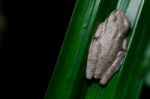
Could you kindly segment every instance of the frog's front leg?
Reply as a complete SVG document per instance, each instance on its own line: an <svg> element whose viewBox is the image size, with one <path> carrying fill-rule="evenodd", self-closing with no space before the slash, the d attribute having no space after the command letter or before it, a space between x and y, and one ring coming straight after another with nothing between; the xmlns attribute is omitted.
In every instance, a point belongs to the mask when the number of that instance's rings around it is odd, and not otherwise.
<svg viewBox="0 0 150 99"><path fill-rule="evenodd" d="M114 61L113 60L113 64L111 66L103 76L100 80L100 84L105 85L108 81L119 68L122 63L124 56L126 52L127 44L127 38L125 38L122 45L122 50L118 52L118 53Z"/></svg>

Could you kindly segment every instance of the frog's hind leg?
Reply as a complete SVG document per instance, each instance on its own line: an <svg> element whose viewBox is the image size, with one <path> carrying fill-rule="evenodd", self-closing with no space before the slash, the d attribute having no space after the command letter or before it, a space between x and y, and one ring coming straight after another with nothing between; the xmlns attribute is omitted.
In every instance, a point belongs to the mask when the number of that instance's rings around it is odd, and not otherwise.
<svg viewBox="0 0 150 99"><path fill-rule="evenodd" d="M88 79L92 79L96 66L97 60L98 62L97 58L101 48L101 46L99 42L95 42L90 45L90 46L88 58L87 62L86 75L87 80Z"/></svg>
<svg viewBox="0 0 150 99"><path fill-rule="evenodd" d="M105 85L107 82L119 68L122 62L122 60L124 56L124 51L119 51L121 52L118 52L117 56L112 65L111 66L103 76L100 80L100 84Z"/></svg>
<svg viewBox="0 0 150 99"><path fill-rule="evenodd" d="M107 83L107 82L119 68L122 63L125 53L126 55L127 49L127 38L125 38L122 44L122 50L118 52L118 53L112 65L111 66L103 76L100 81L101 84L103 85Z"/></svg>

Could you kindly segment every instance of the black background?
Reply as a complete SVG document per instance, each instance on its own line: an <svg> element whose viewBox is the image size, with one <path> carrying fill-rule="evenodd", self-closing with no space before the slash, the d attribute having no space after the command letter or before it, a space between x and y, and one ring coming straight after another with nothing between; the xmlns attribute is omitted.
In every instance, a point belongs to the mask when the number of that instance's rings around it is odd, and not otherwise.
<svg viewBox="0 0 150 99"><path fill-rule="evenodd" d="M13 0L2 0L3 7L3 11L5 16L7 20L7 26L3 36L2 48L0 49L1 53L0 59L1 57L0 68L2 77L1 78L1 94L0 99L9 99L10 97L16 99L16 98L23 99L43 99L56 62L63 41L70 19L76 0L65 0L49 1L43 0L39 1L29 0L31 1ZM150 92L150 89L144 86L144 88L142 92L141 99L148 99L148 92Z"/></svg>
<svg viewBox="0 0 150 99"><path fill-rule="evenodd" d="M7 20L7 26L3 36L3 40L1 50L1 68L2 74L1 80L2 84L1 85L1 94L0 98L3 99L15 98L24 99L43 99L53 70L64 38L69 22L76 0L58 0L54 1L48 0L34 0L36 1L31 0L25 1L27 0L3 0L2 2L3 8L3 12Z"/></svg>

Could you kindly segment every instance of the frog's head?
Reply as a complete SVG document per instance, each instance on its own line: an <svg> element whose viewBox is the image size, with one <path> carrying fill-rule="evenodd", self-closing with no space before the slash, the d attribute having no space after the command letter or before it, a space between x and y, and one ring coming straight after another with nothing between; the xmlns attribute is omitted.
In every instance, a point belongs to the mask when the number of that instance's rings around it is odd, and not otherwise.
<svg viewBox="0 0 150 99"><path fill-rule="evenodd" d="M117 9L113 11L108 18L108 21L111 22L121 22L121 24L124 20L125 15L124 14L121 10Z"/></svg>
<svg viewBox="0 0 150 99"><path fill-rule="evenodd" d="M125 30L128 30L129 26L129 24L126 18L124 13L122 13L124 12L119 9L117 9L113 11L110 15L107 20L107 22L116 23L121 26L123 26Z"/></svg>

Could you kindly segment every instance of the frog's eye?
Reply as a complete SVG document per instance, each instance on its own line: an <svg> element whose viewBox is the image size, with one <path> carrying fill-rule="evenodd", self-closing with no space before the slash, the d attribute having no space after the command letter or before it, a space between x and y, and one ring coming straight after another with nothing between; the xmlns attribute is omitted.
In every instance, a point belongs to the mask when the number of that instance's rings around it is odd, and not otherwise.
<svg viewBox="0 0 150 99"><path fill-rule="evenodd" d="M107 19L112 22L113 20L113 22L117 20L117 16L115 15L109 15L111 16Z"/></svg>
<svg viewBox="0 0 150 99"><path fill-rule="evenodd" d="M99 36L95 36L94 35L93 40L97 41L99 38Z"/></svg>

